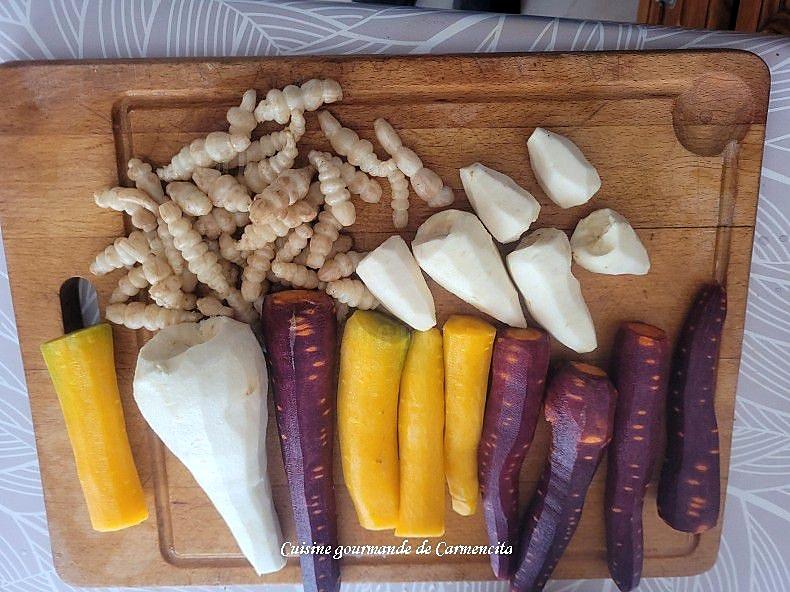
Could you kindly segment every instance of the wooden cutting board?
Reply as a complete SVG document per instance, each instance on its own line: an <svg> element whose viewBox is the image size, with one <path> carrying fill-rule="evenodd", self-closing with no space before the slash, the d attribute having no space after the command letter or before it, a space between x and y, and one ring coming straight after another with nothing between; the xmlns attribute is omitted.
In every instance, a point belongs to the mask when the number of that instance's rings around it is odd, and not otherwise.
<svg viewBox="0 0 790 592"><path fill-rule="evenodd" d="M10 64L0 68L0 215L33 417L56 569L67 582L83 585L219 584L299 581L298 561L293 557L281 572L258 579L239 553L224 523L185 469L152 437L134 405L130 385L141 336L124 329L115 329L117 363L130 439L152 511L148 522L111 535L91 532L59 407L37 348L62 333L57 289L68 277L86 275L92 257L125 230L121 215L94 207L91 194L99 187L128 183L124 165L132 154L161 165L186 142L224 126L224 113L249 86L260 92L313 77L333 77L343 85L345 100L329 108L342 122L373 141L372 120L380 115L390 120L410 146L456 190L456 206L468 210L457 169L476 160L509 174L535 194L543 208L538 225L571 230L581 217L600 207L614 207L633 223L651 255L652 271L645 277L595 275L576 269L598 329L600 348L583 357L557 347L556 358L583 358L606 365L615 326L624 319L638 319L664 327L674 339L695 290L716 276L726 279L731 303L721 351L717 400L725 490L770 75L762 61L751 54L726 51L684 52L334 58L324 57ZM601 173L603 188L589 204L566 211L554 206L540 190L529 167L525 140L537 125L571 136ZM492 578L486 556L350 556L342 562L344 581L483 580ZM645 576L687 575L709 569L717 555L721 527L695 537L673 531L656 516L655 487L651 485L645 510ZM554 575L559 578L606 578L602 504L604 471L602 466L589 493L580 527ZM387 189L381 205L358 204L358 223L351 229L358 248L371 249L392 233ZM358 526L338 465L335 469L341 544L398 544L391 532L368 533ZM269 421L269 454L276 504L287 540L295 533L273 422ZM462 519L448 506L446 543L478 545L486 541L482 515ZM521 475L523 501L531 496L547 450L547 431L542 424ZM307 115L309 130L300 144L302 158L313 147L329 148L312 114ZM440 316L471 309L433 284ZM432 213L414 198L406 238ZM91 278L104 305L118 277Z"/></svg>

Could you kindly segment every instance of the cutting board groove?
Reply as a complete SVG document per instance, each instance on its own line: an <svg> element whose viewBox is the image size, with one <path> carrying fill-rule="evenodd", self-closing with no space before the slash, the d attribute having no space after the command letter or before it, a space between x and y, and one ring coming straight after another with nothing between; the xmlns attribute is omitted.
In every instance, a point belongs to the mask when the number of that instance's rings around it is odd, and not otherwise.
<svg viewBox="0 0 790 592"><path fill-rule="evenodd" d="M456 191L456 208L469 209L456 169L477 160L507 173L535 194L543 207L538 225L571 230L580 218L601 207L612 207L630 219L651 254L653 267L646 277L596 275L575 268L598 329L600 348L582 357L555 345L555 359L582 358L605 365L615 328L622 320L637 319L663 326L674 340L692 296L700 284L718 275L727 282L731 305L721 349L717 403L722 442L722 486L726 480L766 112L769 78L763 62L748 53L717 51L683 52L331 58L322 57L13 64L0 68L0 152L15 156L0 160L0 214L22 352L25 365L56 567L64 580L81 585L153 585L298 582L298 561L292 557L283 571L259 579L241 557L226 527L187 471L148 430L134 404L130 391L136 353L146 337L122 328L115 329L117 366L130 438L153 516L146 523L119 533L101 534L90 531L60 411L37 347L61 332L57 291L65 278L86 275L90 258L126 228L122 215L97 209L90 198L97 187L128 183L125 162L134 155L161 166L186 142L224 127L225 110L250 86L262 95L270 88L321 76L335 78L344 86L345 100L328 108L363 137L374 141L373 119L386 116L412 148ZM554 206L539 189L528 163L525 139L538 124L562 132L576 141L601 173L603 188L589 204L566 211ZM347 557L342 564L344 581L481 580L492 578L486 556ZM646 576L687 575L705 570L716 560L721 527L695 537L670 530L655 514L655 480L649 489L645 511ZM605 467L594 478L578 531L554 575L561 578L606 577L602 503ZM381 205L358 204L358 222L351 230L358 249L372 249L393 232L387 188ZM369 533L359 528L337 463L335 468L341 544L398 544L390 532ZM267 446L276 504L287 540L293 537L291 513L274 422L270 420ZM450 512L448 503L447 544L483 544L486 538L481 514L465 519ZM534 491L548 445L546 426L542 421L521 475L522 504ZM455 312L475 312L431 282L440 320ZM308 113L308 131L299 146L302 161L310 148L330 148ZM414 197L409 227L401 233L407 240L432 212ZM91 279L104 305L118 275Z"/></svg>

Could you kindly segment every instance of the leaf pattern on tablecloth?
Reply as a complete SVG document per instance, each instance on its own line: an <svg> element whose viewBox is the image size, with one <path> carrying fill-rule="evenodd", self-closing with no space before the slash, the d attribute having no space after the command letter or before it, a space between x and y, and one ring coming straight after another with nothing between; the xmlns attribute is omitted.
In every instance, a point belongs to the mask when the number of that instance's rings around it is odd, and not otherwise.
<svg viewBox="0 0 790 592"><path fill-rule="evenodd" d="M267 2L228 0L5 0L0 3L0 60L116 58L139 57L369 53L373 54L576 50L701 48L726 47L758 54L771 68L772 85L739 387L724 534L718 562L711 572L692 578L646 579L639 590L647 592L783 592L790 589L786 557L790 556L790 511L790 390L790 239L790 165L790 43L788 39L604 23L571 21L303 1ZM74 591L53 573L32 430L4 259L0 248L0 565L0 588L5 592ZM349 589L387 592L404 589L468 592L506 590L505 583L353 585ZM553 581L545 589L551 592L615 592L611 581ZM190 592L220 590L209 587L181 589ZM261 590L254 586L239 586L237 592ZM276 586L278 590L299 590L299 586Z"/></svg>

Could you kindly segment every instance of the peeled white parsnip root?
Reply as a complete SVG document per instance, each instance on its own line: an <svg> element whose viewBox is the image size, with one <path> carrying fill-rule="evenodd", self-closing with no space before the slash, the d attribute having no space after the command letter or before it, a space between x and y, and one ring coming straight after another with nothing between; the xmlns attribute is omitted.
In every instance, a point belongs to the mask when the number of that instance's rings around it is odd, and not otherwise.
<svg viewBox="0 0 790 592"><path fill-rule="evenodd" d="M191 216L201 216L209 213L213 206L212 202L207 195L191 182L181 181L176 181L167 184L166 189L167 194L181 209L185 213Z"/></svg>
<svg viewBox="0 0 790 592"><path fill-rule="evenodd" d="M157 174L163 181L188 180L196 167L211 167L218 163L226 163L248 148L250 144L250 139L243 135L232 135L225 132L211 132L203 139L197 139L182 148L173 158L167 166L157 169Z"/></svg>
<svg viewBox="0 0 790 592"><path fill-rule="evenodd" d="M233 309L222 304L221 300L214 296L208 296L197 299L196 306L200 313L207 317L214 317L218 316L231 317L233 316Z"/></svg>
<svg viewBox="0 0 790 592"><path fill-rule="evenodd" d="M156 331L172 325L181 323L197 321L200 317L199 313L192 311L166 309L155 304L147 304L140 302L132 302L128 303L117 303L108 305L105 312L106 319L115 324L124 326L131 329L137 329L144 328L150 331Z"/></svg>
<svg viewBox="0 0 790 592"><path fill-rule="evenodd" d="M232 107L228 110L226 117L229 124L229 128L228 132L232 135L240 135L249 137L257 125L253 112L255 108L257 96L255 89L249 89L243 93L240 105Z"/></svg>
<svg viewBox="0 0 790 592"><path fill-rule="evenodd" d="M379 302L362 281L355 279L346 278L330 282L326 286L326 292L341 303L357 309L366 310L376 309L379 305Z"/></svg>
<svg viewBox="0 0 790 592"><path fill-rule="evenodd" d="M159 177L154 173L151 165L137 158L131 158L127 165L127 177L135 184L136 188L144 192L158 204L164 203L165 199L164 192Z"/></svg>
<svg viewBox="0 0 790 592"><path fill-rule="evenodd" d="M512 327L525 328L526 323L517 294L491 236L477 217L470 213L457 210L446 210L433 215L421 225L412 244L413 253L421 268L438 283L446 289L483 312Z"/></svg>
<svg viewBox="0 0 790 592"><path fill-rule="evenodd" d="M422 161L413 150L403 145L401 138L392 125L383 118L374 120L374 129L379 142L387 153L391 155L397 167L410 179L412 186L419 197L431 207L445 207L452 204L454 200L454 195L451 189L445 185L437 174L423 165Z"/></svg>
<svg viewBox="0 0 790 592"><path fill-rule="evenodd" d="M351 195L341 174L341 167L336 165L331 154L313 150L308 155L308 160L315 168L318 174L319 185L326 206L343 226L351 226L356 220L356 211L354 205L351 201Z"/></svg>
<svg viewBox="0 0 790 592"><path fill-rule="evenodd" d="M140 350L134 380L134 398L145 420L167 447L187 468L224 519L240 548L258 574L274 572L285 566L285 559L281 554L282 535L273 502L264 448L266 439L268 381L265 360L251 328L226 317L217 317L198 323L184 324L166 329L155 336Z"/></svg>
<svg viewBox="0 0 790 592"><path fill-rule="evenodd" d="M367 174L378 177L386 177L396 166L393 160L381 161L374 152L372 143L366 140L360 139L357 133L350 129L343 127L337 119L326 110L318 112L318 118L321 129L337 154L345 157L351 165L358 167Z"/></svg>
<svg viewBox="0 0 790 592"><path fill-rule="evenodd" d="M309 289L313 289L318 288L321 283L319 280L315 271L297 263L291 262L287 262L275 260L271 264L271 270L277 278L284 280L294 287Z"/></svg>
<svg viewBox="0 0 790 592"><path fill-rule="evenodd" d="M501 243L508 243L518 239L538 217L541 208L534 196L520 186L511 178L478 162L460 169L460 177L466 194L477 215L495 239Z"/></svg>
<svg viewBox="0 0 790 592"><path fill-rule="evenodd" d="M267 272L271 269L271 264L275 254L272 246L266 246L252 252L246 259L244 269L242 276L241 292L243 299L247 302L252 303L260 297Z"/></svg>
<svg viewBox="0 0 790 592"><path fill-rule="evenodd" d="M291 132L287 130L278 132L280 141L278 151L271 157L263 158L257 162L248 164L244 169L242 182L254 193L261 193L284 172L292 168L298 153L296 140Z"/></svg>
<svg viewBox="0 0 790 592"><path fill-rule="evenodd" d="M506 258L509 271L524 298L531 316L557 340L578 353L585 353L595 350L597 346L595 330L589 310L583 298L578 280L571 273L571 246L565 233L555 228L541 228L527 235Z"/></svg>
<svg viewBox="0 0 790 592"><path fill-rule="evenodd" d="M361 252L350 251L343 253L339 253L330 259L327 259L318 272L318 276L319 280L327 282L334 281L352 275L355 271L359 263L369 253Z"/></svg>
<svg viewBox="0 0 790 592"><path fill-rule="evenodd" d="M214 207L226 209L229 213L248 212L252 200L245 186L240 183L234 176L222 173L216 169L197 167L193 173L192 178L197 187L208 196Z"/></svg>
<svg viewBox="0 0 790 592"><path fill-rule="evenodd" d="M436 317L434 300L418 264L406 243L399 235L390 237L365 257L356 267L356 273L374 296L395 316L417 330L424 331L436 325Z"/></svg>
<svg viewBox="0 0 790 592"><path fill-rule="evenodd" d="M98 254L90 266L90 272L94 275L101 276L123 267L130 267L136 263L142 263L150 253L150 245L145 235L138 231L134 231L127 237L120 237Z"/></svg>
<svg viewBox="0 0 790 592"><path fill-rule="evenodd" d="M527 142L530 162L539 184L550 199L562 208L569 208L586 203L597 193L601 186L601 180L596 169L586 158L576 144L566 137L542 128L536 128Z"/></svg>
<svg viewBox="0 0 790 592"><path fill-rule="evenodd" d="M254 110L255 117L258 122L273 121L283 125L288 123L296 112L300 117L306 111L315 111L323 105L333 103L342 99L342 89L336 81L331 79L310 79L300 86L289 85L282 89L271 89Z"/></svg>
<svg viewBox="0 0 790 592"><path fill-rule="evenodd" d="M250 219L253 224L262 224L270 222L283 214L284 210L306 196L310 186L315 169L311 166L295 169L288 169L281 174L260 193L256 195L250 207Z"/></svg>
<svg viewBox="0 0 790 592"><path fill-rule="evenodd" d="M570 240L573 258L581 267L596 273L615 275L627 274L638 275L646 275L651 267L647 251L627 219L615 211L607 208L596 211L579 221Z"/></svg>

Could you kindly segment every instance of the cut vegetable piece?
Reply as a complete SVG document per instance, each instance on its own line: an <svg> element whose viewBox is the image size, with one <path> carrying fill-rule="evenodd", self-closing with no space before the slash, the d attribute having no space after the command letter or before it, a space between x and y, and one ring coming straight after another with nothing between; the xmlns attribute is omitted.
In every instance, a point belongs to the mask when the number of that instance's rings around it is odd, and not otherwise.
<svg viewBox="0 0 790 592"><path fill-rule="evenodd" d="M670 346L665 332L658 328L644 323L628 322L621 325L615 337L611 364L613 381L618 393L618 399L612 441L608 451L608 468L606 486L605 509L608 566L613 580L623 592L631 590L639 585L643 560L643 542L642 515L644 496L659 454L661 417L665 402L670 356Z"/></svg>
<svg viewBox="0 0 790 592"><path fill-rule="evenodd" d="M434 300L420 269L408 246L400 236L396 235L390 237L370 253L357 265L356 273L372 293L391 313L417 330L424 331L436 326L436 320Z"/></svg>
<svg viewBox="0 0 790 592"><path fill-rule="evenodd" d="M491 383L486 407L482 438L479 450L479 472L484 512L490 545L503 543L516 548L518 543L518 510L519 488L518 479L522 464L532 442L542 404L550 353L550 337L540 330L507 328L498 334L494 343L491 373ZM494 576L501 579L508 578L513 571L514 555L493 553L490 558Z"/></svg>
<svg viewBox="0 0 790 592"><path fill-rule="evenodd" d="M525 189L519 186L513 179L502 173L487 167L478 162L460 169L460 176L466 194L473 208L483 223L496 240L502 243L508 243L518 239L539 216L540 206L536 199Z"/></svg>
<svg viewBox="0 0 790 592"><path fill-rule="evenodd" d="M300 543L337 546L337 533L333 468L334 418L335 404L334 382L336 365L336 321L332 298L323 293L303 290L288 290L268 296L264 301L263 322L266 347L272 369L275 407L284 464L290 491L297 538ZM330 554L299 555L305 592L334 592L340 588L339 563Z"/></svg>
<svg viewBox="0 0 790 592"><path fill-rule="evenodd" d="M628 274L643 275L650 270L650 260L644 246L626 218L613 210L607 208L593 212L578 223L570 240L574 260L581 266L591 272L614 275Z"/></svg>
<svg viewBox="0 0 790 592"><path fill-rule="evenodd" d="M134 398L145 420L171 452L186 466L227 524L242 551L258 574L276 571L286 565L280 550L282 539L266 468L265 439L267 424L266 394L268 382L265 361L258 342L249 326L225 317L217 317L198 323L185 323L163 329L140 349L134 380Z"/></svg>
<svg viewBox="0 0 790 592"><path fill-rule="evenodd" d="M101 531L115 531L135 525L147 519L148 513L143 492L128 440L116 375L111 327L106 324L98 324L66 335L41 345L41 350L61 406L83 494L93 530Z"/></svg>
<svg viewBox="0 0 790 592"><path fill-rule="evenodd" d="M436 328L426 331L413 333L401 379L398 424L400 467L400 499L398 520L394 535L404 537L437 537L443 535L445 530L444 516L445 504L443 448L444 412L444 375L442 333Z"/></svg>
<svg viewBox="0 0 790 592"><path fill-rule="evenodd" d="M509 270L525 300L528 309L533 318L555 338L568 347L579 353L591 352L597 348L595 330L589 310L583 298L579 283L571 271L571 249L566 233L554 228L541 228L527 235L506 258Z"/></svg>
<svg viewBox="0 0 790 592"><path fill-rule="evenodd" d="M549 459L523 521L524 526L516 569L511 580L511 590L519 592L538 592L543 589L567 546L579 522L586 493L603 454L611 438L615 406L616 391L603 371L595 366L573 362L565 365L549 383L545 403L545 416L551 427L551 440Z"/></svg>
<svg viewBox="0 0 790 592"><path fill-rule="evenodd" d="M397 526L399 511L399 475L397 418L399 386L410 338L408 330L401 324L380 313L357 310L346 323L342 340L338 398L338 423L340 448L344 479L362 527L371 530L391 529Z"/></svg>
<svg viewBox="0 0 790 592"><path fill-rule="evenodd" d="M586 158L577 145L565 136L537 127L528 140L527 144L531 166L540 185L550 199L562 208L568 208L584 204L596 194L601 186L601 180L596 169Z"/></svg>
<svg viewBox="0 0 790 592"><path fill-rule="evenodd" d="M421 225L412 244L414 254L421 268L438 283L446 289L483 312L510 326L525 328L526 323L516 291L505 269L500 255L490 235L476 215L458 210L446 210L433 215Z"/></svg>
<svg viewBox="0 0 790 592"><path fill-rule="evenodd" d="M464 517L476 513L479 493L478 468L478 447L481 435L489 373L496 330L493 326L476 317L460 315L453 315L448 319L443 328L445 379L445 469L453 510Z"/></svg>
<svg viewBox="0 0 790 592"><path fill-rule="evenodd" d="M702 533L717 524L720 508L720 476L719 437L715 409L715 394L719 351L727 305L725 288L715 284L703 287L697 295L684 324L673 357L667 403L667 448L658 490L658 511L663 520L676 530L692 533Z"/></svg>

